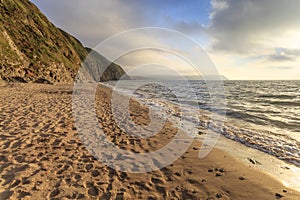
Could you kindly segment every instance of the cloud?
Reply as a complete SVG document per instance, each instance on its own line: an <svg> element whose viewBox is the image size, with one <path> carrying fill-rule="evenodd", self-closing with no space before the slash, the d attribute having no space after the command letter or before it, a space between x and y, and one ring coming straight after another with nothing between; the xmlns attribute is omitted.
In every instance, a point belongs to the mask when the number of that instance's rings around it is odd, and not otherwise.
<svg viewBox="0 0 300 200"><path fill-rule="evenodd" d="M174 71L179 75L185 76L188 75L200 75L199 71L192 66L192 65L176 55L162 50L152 49L143 49L145 50L140 50L126 54L114 61L124 67L125 71L129 71L134 68L136 68L135 73L139 72L139 74L133 74L136 75L174 75Z"/></svg>
<svg viewBox="0 0 300 200"><path fill-rule="evenodd" d="M85 45L92 47L96 46L98 43L111 36L127 29L139 27L149 19L144 15L142 10L132 8L130 4L126 4L127 1L120 0L108 1L91 0L87 1L77 0L60 0L42 1L33 0L34 3L38 4L44 13L46 13L52 22L78 38L85 43Z"/></svg>
<svg viewBox="0 0 300 200"><path fill-rule="evenodd" d="M273 45L281 46L286 45L283 47L288 48L294 46L296 41L292 41L293 38L298 38L299 42L300 26L300 14L299 9L300 5L300 1L296 0L285 1L279 0L228 0L212 0L211 2L212 8L210 25L208 29L212 42L212 49L217 50L244 54L255 49L269 47Z"/></svg>
<svg viewBox="0 0 300 200"><path fill-rule="evenodd" d="M204 47L210 55L222 74L235 79L287 79L291 78L296 79L300 77L299 65L300 61L300 23L299 0L284 1L280 0L209 0L203 1L185 0L115 0L111 1L97 0L53 0L49 1L31 0L47 15L54 24L72 34L87 46L94 48L101 42L109 37L132 28L145 27L161 27L173 29L188 35ZM148 51L128 56L119 60L127 69L136 64L152 58L161 63L174 66L184 74L192 73L181 65L177 64L173 59L166 60L167 54ZM130 48L137 43L150 44L163 43L155 37L142 37L137 35L122 43L122 48ZM167 45L172 46L179 43L176 39L166 36ZM116 45L112 45L106 48L108 52L117 52L121 49ZM181 47L173 50L184 55ZM289 68L283 66L299 66L283 70ZM274 68L268 66L280 66Z"/></svg>
<svg viewBox="0 0 300 200"><path fill-rule="evenodd" d="M115 0L111 1L97 0L90 0L86 1L78 0L56 0L46 1L30 0L38 5L41 10L47 15L54 24L65 30L84 42L85 45L92 47L96 46L100 42L111 36L127 30L129 29L143 27L152 27L177 28L178 31L187 31L188 33L197 31L201 29L201 24L207 22L209 10L208 11L209 1L198 1L196 2L192 0L183 1L179 0L166 0L162 1L158 0ZM199 12L203 8L208 8L203 11Z"/></svg>
<svg viewBox="0 0 300 200"><path fill-rule="evenodd" d="M294 60L294 58L286 55L278 54L274 54L272 55L268 55L267 58L268 60L275 61L280 61L278 62L283 61L289 61Z"/></svg>
<svg viewBox="0 0 300 200"><path fill-rule="evenodd" d="M300 49L291 49L279 47L276 48L266 49L257 50L253 52L257 55L259 56L253 56L256 57L258 59L265 59L265 61L283 62L292 61L296 61L299 59L300 53Z"/></svg>
<svg viewBox="0 0 300 200"><path fill-rule="evenodd" d="M278 70L290 70L296 68L293 66L271 66L267 68Z"/></svg>

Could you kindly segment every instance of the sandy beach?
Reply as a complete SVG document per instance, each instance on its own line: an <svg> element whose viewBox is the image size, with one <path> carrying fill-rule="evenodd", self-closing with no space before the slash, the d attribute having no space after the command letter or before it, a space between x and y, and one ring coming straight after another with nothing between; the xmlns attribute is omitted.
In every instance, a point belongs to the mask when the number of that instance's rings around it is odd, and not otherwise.
<svg viewBox="0 0 300 200"><path fill-rule="evenodd" d="M172 165L156 171L140 174L117 171L108 167L93 157L82 143L78 135L72 114L72 85L14 84L3 84L0 88L1 95L0 116L0 200L11 199L144 199L255 199L267 200L272 199L300 199L300 193L285 186L278 180L264 172L251 168L223 151L215 148L205 159L199 160L198 155L201 144L197 141L193 142L189 149L177 160ZM96 99L99 110L97 114L102 127L108 139L123 149L135 152L148 152L160 148L170 140L176 131L171 122L167 122L162 130L156 136L146 139L138 139L132 138L118 128L112 119L110 105L111 90L101 86L98 90ZM130 111L134 120L138 124L149 124L148 112L147 108L140 105L135 101L130 106Z"/></svg>

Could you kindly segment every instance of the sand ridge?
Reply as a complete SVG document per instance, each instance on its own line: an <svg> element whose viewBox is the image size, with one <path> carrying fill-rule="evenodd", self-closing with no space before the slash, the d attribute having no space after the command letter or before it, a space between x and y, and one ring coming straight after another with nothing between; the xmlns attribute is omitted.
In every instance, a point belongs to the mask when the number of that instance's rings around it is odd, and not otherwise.
<svg viewBox="0 0 300 200"><path fill-rule="evenodd" d="M203 161L198 158L200 143L195 141L184 155L183 155L170 166L151 172L140 174L128 173L112 169L98 161L89 153L78 135L72 114L72 85L11 84L0 87L1 96L0 118L0 199L151 199L285 199L299 199L299 193L283 186L280 182L260 171L254 170L238 161L222 151L215 149ZM157 136L147 139L138 139L129 137L126 133L118 128L112 119L109 102L111 91L101 86L97 93L97 105L100 124L106 134L108 139L125 150L136 152L148 152L161 147L171 140L176 131L171 122L167 122L164 128ZM130 110L136 123L145 124L149 122L147 115L147 108L140 105L136 102L132 102Z"/></svg>

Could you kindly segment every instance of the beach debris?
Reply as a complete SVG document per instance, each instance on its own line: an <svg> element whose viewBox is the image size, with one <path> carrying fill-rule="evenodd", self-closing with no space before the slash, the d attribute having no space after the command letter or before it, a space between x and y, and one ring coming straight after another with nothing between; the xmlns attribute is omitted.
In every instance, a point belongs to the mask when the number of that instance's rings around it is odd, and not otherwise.
<svg viewBox="0 0 300 200"><path fill-rule="evenodd" d="M225 169L223 168L219 168L218 171L222 173L226 172L225 171Z"/></svg>
<svg viewBox="0 0 300 200"><path fill-rule="evenodd" d="M256 164L255 160L254 160L250 158L247 159L253 164Z"/></svg>
<svg viewBox="0 0 300 200"><path fill-rule="evenodd" d="M275 194L276 199L280 199L284 196L278 193Z"/></svg>
<svg viewBox="0 0 300 200"><path fill-rule="evenodd" d="M251 158L247 158L249 162L251 162L253 164L257 164L261 165L261 163L260 162L256 160Z"/></svg>
<svg viewBox="0 0 300 200"><path fill-rule="evenodd" d="M289 171L290 168L286 166L281 166L282 169L288 169Z"/></svg>

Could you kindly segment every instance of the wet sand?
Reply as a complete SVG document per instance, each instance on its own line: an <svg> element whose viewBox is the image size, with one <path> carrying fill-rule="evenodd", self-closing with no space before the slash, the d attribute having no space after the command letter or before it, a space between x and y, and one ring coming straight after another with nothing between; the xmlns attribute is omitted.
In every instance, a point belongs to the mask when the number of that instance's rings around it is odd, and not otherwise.
<svg viewBox="0 0 300 200"><path fill-rule="evenodd" d="M188 151L171 165L160 170L141 174L128 173L114 170L96 160L83 145L77 132L72 114L72 85L11 84L0 86L0 139L0 199L151 199L300 199L300 193L283 186L280 181L261 171L251 168L223 151L215 149L203 161L198 158L199 148L201 144L197 141L193 142ZM148 139L138 139L132 138L118 128L112 119L110 107L110 99L111 91L101 86L98 91L97 101L98 115L101 127L105 130L108 139L125 150L136 152L146 152L158 149L170 141L176 131L171 122L167 122L158 135ZM132 102L130 109L134 121L138 124L149 124L148 112L147 108L140 105L136 102Z"/></svg>

